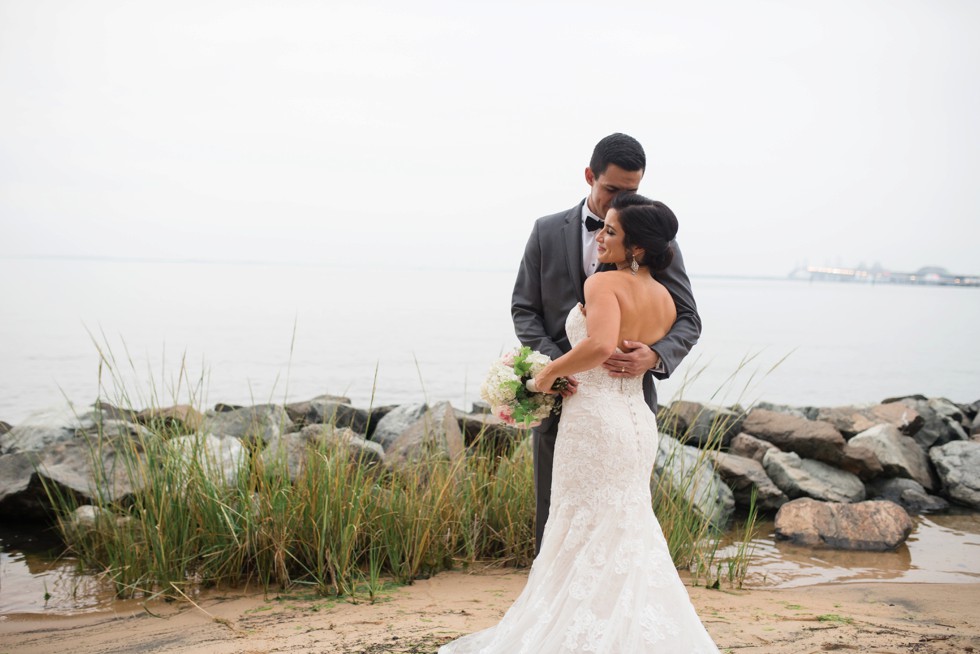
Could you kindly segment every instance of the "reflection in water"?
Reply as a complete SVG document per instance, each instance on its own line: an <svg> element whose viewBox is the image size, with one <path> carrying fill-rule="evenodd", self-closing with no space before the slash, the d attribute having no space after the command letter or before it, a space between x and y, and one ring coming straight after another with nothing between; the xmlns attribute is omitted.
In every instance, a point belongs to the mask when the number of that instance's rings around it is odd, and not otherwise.
<svg viewBox="0 0 980 654"><path fill-rule="evenodd" d="M113 590L93 575L80 573L75 558L59 556L64 546L42 526L33 525L26 528L27 532L16 531L6 526L0 527L0 615L14 613L74 614L107 607L114 598Z"/></svg>
<svg viewBox="0 0 980 654"><path fill-rule="evenodd" d="M755 549L745 583L746 587L786 588L833 582L859 582L896 581L916 583L980 583L980 513L954 513L945 515L913 516L913 533L906 542L894 552L858 552L800 547L784 541L774 541L774 526L771 521L759 523L759 532L767 535L754 541Z"/></svg>
<svg viewBox="0 0 980 654"><path fill-rule="evenodd" d="M746 588L789 588L832 582L894 581L924 583L980 583L980 513L954 513L950 514L913 517L914 530L906 543L894 552L854 552L805 548L773 540L774 526L772 521L758 523L758 533L767 535L755 540L753 554L745 584ZM28 535L0 525L0 615L17 613L70 614L106 609L116 601L112 587L94 575L79 573L75 559L59 556L60 546L56 538L37 536L38 528L33 528Z"/></svg>

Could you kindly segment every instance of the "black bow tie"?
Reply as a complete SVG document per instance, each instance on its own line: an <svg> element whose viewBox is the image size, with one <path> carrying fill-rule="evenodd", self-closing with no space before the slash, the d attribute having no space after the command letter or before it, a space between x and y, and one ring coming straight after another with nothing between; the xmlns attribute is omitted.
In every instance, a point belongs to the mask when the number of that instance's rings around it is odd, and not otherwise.
<svg viewBox="0 0 980 654"><path fill-rule="evenodd" d="M591 216L586 216L585 223L586 229L590 232L594 232L600 229L604 226L604 221L595 219Z"/></svg>

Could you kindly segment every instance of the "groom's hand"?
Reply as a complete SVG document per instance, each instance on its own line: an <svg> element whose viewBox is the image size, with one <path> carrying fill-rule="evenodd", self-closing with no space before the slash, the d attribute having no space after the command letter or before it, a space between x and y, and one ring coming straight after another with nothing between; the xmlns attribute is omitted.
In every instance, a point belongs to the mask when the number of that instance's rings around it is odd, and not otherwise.
<svg viewBox="0 0 980 654"><path fill-rule="evenodd" d="M602 364L612 377L628 378L641 376L651 369L655 368L659 362L659 355L646 344L633 341L624 341L622 348L625 352L615 352Z"/></svg>

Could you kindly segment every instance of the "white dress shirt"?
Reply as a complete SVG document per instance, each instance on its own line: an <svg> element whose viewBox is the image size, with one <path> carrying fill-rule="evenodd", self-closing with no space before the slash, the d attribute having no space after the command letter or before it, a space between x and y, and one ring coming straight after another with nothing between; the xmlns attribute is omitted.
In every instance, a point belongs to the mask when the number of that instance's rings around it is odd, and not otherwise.
<svg viewBox="0 0 980 654"><path fill-rule="evenodd" d="M592 232L588 231L585 224L586 217L590 216L597 220L603 220L588 209L588 199L583 204L581 217L583 264L583 270L586 278L592 275L596 270L598 266L597 257L597 247L596 236L599 230Z"/></svg>

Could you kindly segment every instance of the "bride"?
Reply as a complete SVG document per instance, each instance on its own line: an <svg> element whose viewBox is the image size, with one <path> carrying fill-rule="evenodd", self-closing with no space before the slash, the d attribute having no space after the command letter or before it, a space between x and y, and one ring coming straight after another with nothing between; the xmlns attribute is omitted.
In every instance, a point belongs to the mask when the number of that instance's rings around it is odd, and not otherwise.
<svg viewBox="0 0 980 654"><path fill-rule="evenodd" d="M616 196L597 237L599 263L614 265L616 269L590 276L585 283L585 306L575 306L566 318L565 331L574 348L547 366L534 380L535 388L551 388L557 378L577 375L577 392L564 400L555 451L551 507L539 553L533 562L525 588L497 626L460 638L440 648L438 654L557 654L576 651L603 654L717 654L717 648L699 620L669 554L668 547L651 506L650 479L658 448L657 418L644 401L641 377L613 379L601 365L624 340L652 343L666 335L677 315L671 295L651 274L669 265L678 221L667 206L631 192Z"/></svg>

